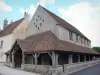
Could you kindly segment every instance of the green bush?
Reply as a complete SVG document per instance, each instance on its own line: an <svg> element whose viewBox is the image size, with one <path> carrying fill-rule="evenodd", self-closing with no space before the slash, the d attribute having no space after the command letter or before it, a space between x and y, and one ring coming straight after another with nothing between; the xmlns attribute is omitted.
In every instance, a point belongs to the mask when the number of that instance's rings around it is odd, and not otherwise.
<svg viewBox="0 0 100 75"><path fill-rule="evenodd" d="M100 52L100 47L93 47L92 49L98 52Z"/></svg>

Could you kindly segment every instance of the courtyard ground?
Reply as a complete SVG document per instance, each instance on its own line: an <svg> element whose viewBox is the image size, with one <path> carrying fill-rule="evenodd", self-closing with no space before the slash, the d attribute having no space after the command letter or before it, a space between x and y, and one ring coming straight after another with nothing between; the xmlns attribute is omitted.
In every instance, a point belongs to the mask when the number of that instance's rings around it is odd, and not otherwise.
<svg viewBox="0 0 100 75"><path fill-rule="evenodd" d="M41 75L39 74L32 73L24 71L23 71L16 69L12 69L5 66L1 63L0 64L0 75Z"/></svg>

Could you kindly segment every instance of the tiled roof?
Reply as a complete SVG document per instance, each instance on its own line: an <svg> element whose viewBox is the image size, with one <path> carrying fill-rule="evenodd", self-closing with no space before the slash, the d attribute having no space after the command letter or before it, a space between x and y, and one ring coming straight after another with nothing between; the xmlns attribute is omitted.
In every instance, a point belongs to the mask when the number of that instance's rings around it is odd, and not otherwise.
<svg viewBox="0 0 100 75"><path fill-rule="evenodd" d="M99 54L99 53L95 51L90 48L84 47L85 46L76 45L76 44L61 40L60 40L50 31L45 32L40 34L38 34L31 36L24 40L17 40L17 42L24 53L25 52L42 52L57 51L62 51L71 52L84 53L95 54Z"/></svg>
<svg viewBox="0 0 100 75"><path fill-rule="evenodd" d="M48 10L41 6L39 7L41 7L53 17L59 24L57 25L60 25L67 29L76 33L85 38L89 40L86 36L85 36L76 28L61 18Z"/></svg>
<svg viewBox="0 0 100 75"><path fill-rule="evenodd" d="M23 18L21 19L20 19L8 25L9 26L0 32L0 36L4 36L9 34L12 33L13 30L25 19Z"/></svg>

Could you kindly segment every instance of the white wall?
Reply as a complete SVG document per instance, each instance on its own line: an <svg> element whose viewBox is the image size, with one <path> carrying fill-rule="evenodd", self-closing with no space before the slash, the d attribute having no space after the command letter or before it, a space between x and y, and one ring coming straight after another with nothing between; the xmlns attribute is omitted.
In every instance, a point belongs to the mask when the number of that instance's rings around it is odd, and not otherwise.
<svg viewBox="0 0 100 75"><path fill-rule="evenodd" d="M56 24L59 24L51 17L53 16L50 16L46 11L45 12L43 8L39 7L38 7L29 25L27 29L27 37L35 34L47 31L52 31L54 34L58 35L58 31L56 27ZM40 24L40 23L42 23L41 27ZM35 20L38 19L38 21ZM39 26L39 31L38 29ZM43 21L44 19L44 23ZM36 26L37 24L37 28ZM39 17L38 18L38 16L39 16ZM35 24L34 25L34 23L35 23Z"/></svg>
<svg viewBox="0 0 100 75"><path fill-rule="evenodd" d="M28 16L27 15L24 19L13 32L12 32L15 39L14 40L17 38L20 39L25 39L26 37L26 30L30 21L30 17Z"/></svg>
<svg viewBox="0 0 100 75"><path fill-rule="evenodd" d="M12 41L13 37L13 35L11 34L8 35L0 37L0 41L3 41L3 46L4 47L0 48L0 61L5 62L6 61L6 57L4 53L8 51L8 49L9 51L13 43L13 39Z"/></svg>
<svg viewBox="0 0 100 75"><path fill-rule="evenodd" d="M0 61L5 62L6 61L6 57L4 53L10 50L16 39L24 39L26 36L26 29L28 25L30 20L29 17L27 17L17 26L19 27L15 28L15 30L10 34L0 37L0 41L3 41L3 48L0 48Z"/></svg>

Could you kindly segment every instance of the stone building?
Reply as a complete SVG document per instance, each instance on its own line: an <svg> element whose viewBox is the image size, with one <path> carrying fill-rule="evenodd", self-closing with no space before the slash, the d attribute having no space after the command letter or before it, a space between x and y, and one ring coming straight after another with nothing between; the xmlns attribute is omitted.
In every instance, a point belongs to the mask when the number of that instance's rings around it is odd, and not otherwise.
<svg viewBox="0 0 100 75"><path fill-rule="evenodd" d="M6 62L6 55L4 53L10 50L12 46L15 41L15 40L19 38L20 39L25 39L26 35L26 29L29 23L30 19L28 14L26 13L24 13L24 18L22 18L18 20L13 22L12 20L10 23L11 24L8 24L8 20L6 18L4 21L3 28L0 32L0 62Z"/></svg>
<svg viewBox="0 0 100 75"><path fill-rule="evenodd" d="M43 7L39 5L34 15L27 28L27 37L23 40L17 39L13 45L11 49L11 50L6 53L7 59L7 65L13 68L21 67L22 69L26 69L31 68L31 70L35 70L37 65L37 68L41 69L40 65L41 66L42 66L43 71L48 70L46 69L44 70L43 68L47 67L46 68L50 67L54 68L60 65L76 63L82 62L89 61L93 60L99 57L100 56L99 53L96 52L90 48L91 46L91 41L85 36L76 28L56 15Z"/></svg>

